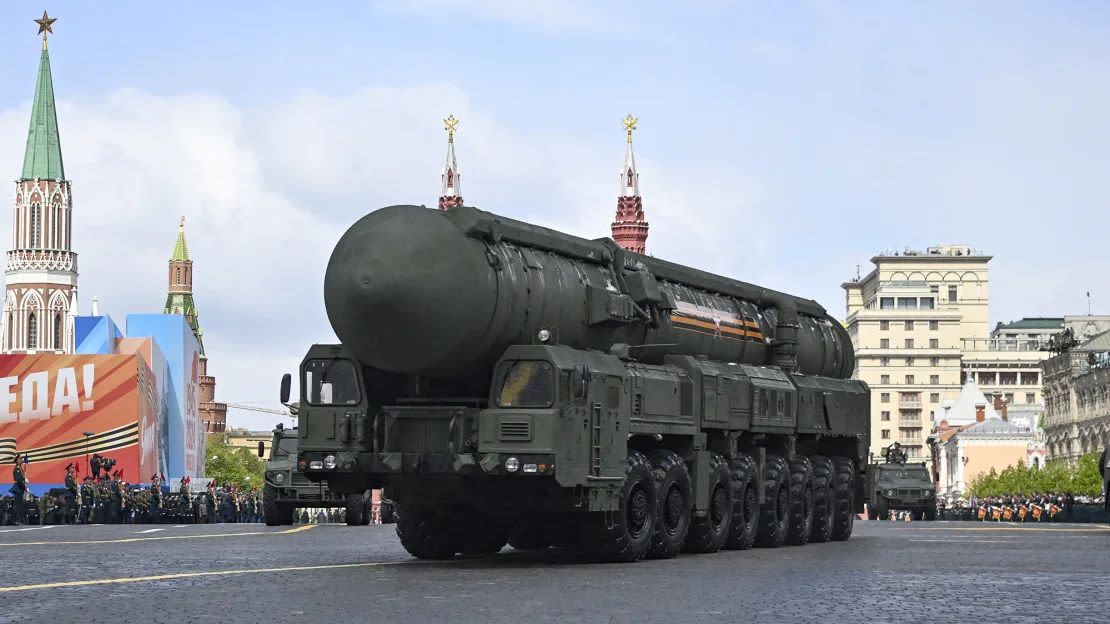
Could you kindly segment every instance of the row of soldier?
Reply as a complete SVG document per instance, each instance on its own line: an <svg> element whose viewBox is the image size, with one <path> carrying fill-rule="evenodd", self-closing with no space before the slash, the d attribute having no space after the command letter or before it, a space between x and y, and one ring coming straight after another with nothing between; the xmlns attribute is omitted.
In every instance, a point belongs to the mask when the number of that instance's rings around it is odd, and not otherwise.
<svg viewBox="0 0 1110 624"><path fill-rule="evenodd" d="M93 524L262 522L262 497L254 490L240 490L234 486L219 487L213 479L204 491L196 494L191 492L191 478L183 478L179 492L167 493L163 475L152 475L149 487L136 486L125 481L122 471L107 472L115 463L95 455L93 464L94 474L86 476L79 485L73 464L66 465L65 488L52 489L39 498L31 494L26 474L29 458L25 455L14 457L13 484L7 496L0 500L0 525L45 524Z"/></svg>
<svg viewBox="0 0 1110 624"><path fill-rule="evenodd" d="M938 502L938 519L949 520L1024 522L1076 522L1103 521L1104 501L1100 498L1076 496L1069 494L1053 493L1039 494L1015 495L946 500L942 498Z"/></svg>

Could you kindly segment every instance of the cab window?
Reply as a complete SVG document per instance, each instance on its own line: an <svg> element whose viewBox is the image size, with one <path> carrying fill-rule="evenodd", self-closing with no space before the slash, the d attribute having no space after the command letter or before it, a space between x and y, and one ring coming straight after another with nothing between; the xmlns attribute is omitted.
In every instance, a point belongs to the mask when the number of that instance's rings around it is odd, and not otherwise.
<svg viewBox="0 0 1110 624"><path fill-rule="evenodd" d="M511 361L502 364L498 377L497 406L505 408L545 408L553 405L554 385L554 370L551 364L545 361Z"/></svg>
<svg viewBox="0 0 1110 624"><path fill-rule="evenodd" d="M309 360L304 367L304 387L307 393L306 399L308 403L315 405L357 405L360 401L360 390L355 366L350 360L340 359Z"/></svg>

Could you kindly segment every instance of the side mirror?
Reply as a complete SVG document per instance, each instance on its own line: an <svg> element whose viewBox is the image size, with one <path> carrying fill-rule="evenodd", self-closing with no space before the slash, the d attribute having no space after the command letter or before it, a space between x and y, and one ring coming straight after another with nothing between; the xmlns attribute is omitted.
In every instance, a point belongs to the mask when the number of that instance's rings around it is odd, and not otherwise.
<svg viewBox="0 0 1110 624"><path fill-rule="evenodd" d="M258 444L258 450L257 448L258 457L264 458L265 454L265 441L259 441Z"/></svg>
<svg viewBox="0 0 1110 624"><path fill-rule="evenodd" d="M287 373L282 376L280 391L280 402L284 404L289 402L291 389L291 375Z"/></svg>
<svg viewBox="0 0 1110 624"><path fill-rule="evenodd" d="M589 378L588 372L585 366L578 365L574 367L572 377L572 394L573 398L577 399L586 397Z"/></svg>

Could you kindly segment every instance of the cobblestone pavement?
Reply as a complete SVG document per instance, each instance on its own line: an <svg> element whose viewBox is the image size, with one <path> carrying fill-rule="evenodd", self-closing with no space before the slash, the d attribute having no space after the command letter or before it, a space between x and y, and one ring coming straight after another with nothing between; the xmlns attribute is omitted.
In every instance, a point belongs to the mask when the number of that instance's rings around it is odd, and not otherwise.
<svg viewBox="0 0 1110 624"><path fill-rule="evenodd" d="M1013 526L972 523L915 523L859 522L849 542L697 555L625 565L595 564L565 552L522 553L506 548L498 557L427 563L411 559L401 548L391 526L350 527L334 525L268 528L260 525L162 526L0 527L0 622L381 622L524 623L561 621L618 623L683 622L1005 622L1107 622L1110 602L1110 527L1094 525Z"/></svg>

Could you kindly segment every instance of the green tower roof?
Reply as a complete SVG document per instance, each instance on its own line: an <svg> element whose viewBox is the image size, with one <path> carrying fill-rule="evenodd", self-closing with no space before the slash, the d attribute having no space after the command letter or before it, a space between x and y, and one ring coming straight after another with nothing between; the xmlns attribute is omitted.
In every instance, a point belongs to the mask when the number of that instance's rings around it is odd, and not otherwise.
<svg viewBox="0 0 1110 624"><path fill-rule="evenodd" d="M44 39L40 62L22 174L22 179L65 179L57 120L48 50Z"/></svg>
<svg viewBox="0 0 1110 624"><path fill-rule="evenodd" d="M184 230L185 218L181 217L179 228L179 233L175 245L173 253L170 260L171 262L182 261L190 261Z"/></svg>

